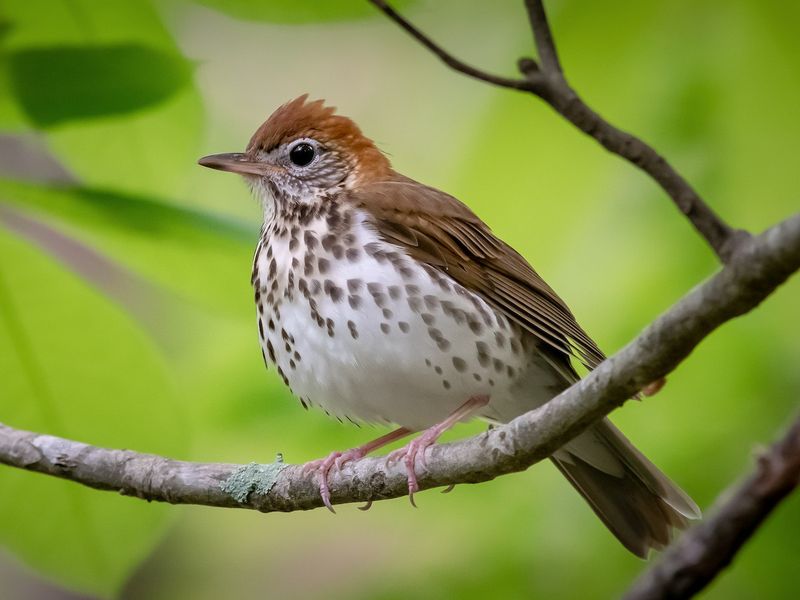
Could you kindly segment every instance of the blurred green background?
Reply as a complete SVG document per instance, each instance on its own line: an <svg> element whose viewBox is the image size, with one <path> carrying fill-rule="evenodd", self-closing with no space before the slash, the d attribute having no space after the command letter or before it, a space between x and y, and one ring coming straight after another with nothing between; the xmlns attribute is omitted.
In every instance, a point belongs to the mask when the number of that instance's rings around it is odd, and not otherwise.
<svg viewBox="0 0 800 600"><path fill-rule="evenodd" d="M277 452L296 463L361 443L379 432L339 424L292 401L274 373L264 370L257 338L248 272L261 212L241 181L194 165L203 154L241 150L258 124L279 104L302 93L325 98L353 118L390 156L399 171L461 197L532 262L569 303L585 327L610 354L717 267L709 250L651 180L584 137L533 97L485 86L451 72L362 0L152 0L5 0L0 7L0 420L12 426L184 459L234 462L271 461ZM0 598L361 598L616 597L646 565L625 552L554 469L543 463L526 472L446 494L422 493L416 511L404 500L378 503L366 514L344 505L335 517L323 510L285 515L150 504L11 469L0 467ZM613 122L653 142L729 222L758 232L799 208L800 3L775 0L680 0L669 2L552 0L547 5L569 79L590 104ZM631 438L704 507L752 464L754 451L774 437L798 406L800 347L797 332L800 281L796 277L754 313L728 324L701 345L657 397L627 406L613 416ZM408 0L399 4L410 19L467 61L507 75L532 45L521 1ZM708 598L796 598L800 557L800 495L787 501L704 596ZM449 438L475 434L483 426L461 425Z"/></svg>

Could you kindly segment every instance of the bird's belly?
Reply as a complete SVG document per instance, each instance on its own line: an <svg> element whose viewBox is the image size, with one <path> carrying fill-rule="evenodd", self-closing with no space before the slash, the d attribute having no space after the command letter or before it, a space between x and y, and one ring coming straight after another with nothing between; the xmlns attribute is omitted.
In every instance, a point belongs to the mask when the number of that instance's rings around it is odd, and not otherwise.
<svg viewBox="0 0 800 600"><path fill-rule="evenodd" d="M529 393L519 394L518 383L529 379L533 352L520 330L482 300L439 271L411 260L394 247L384 244L381 250L362 251L357 261L330 256L323 273L310 269L287 269L286 278L292 283L277 291L281 298L272 307L261 308L259 317L265 355L305 406L317 406L333 416L358 421L392 423L412 429L423 429L441 421L472 396L487 395L491 401L480 416L503 422L536 406ZM326 254L319 246L317 258ZM287 256L284 264L293 264Z"/></svg>

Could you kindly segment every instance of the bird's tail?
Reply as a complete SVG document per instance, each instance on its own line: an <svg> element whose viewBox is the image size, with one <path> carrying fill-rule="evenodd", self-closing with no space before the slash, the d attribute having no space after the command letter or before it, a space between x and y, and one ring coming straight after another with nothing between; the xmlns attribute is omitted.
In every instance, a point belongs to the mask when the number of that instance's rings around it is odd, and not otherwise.
<svg viewBox="0 0 800 600"><path fill-rule="evenodd" d="M700 510L690 497L668 478L626 439L606 418L558 450L550 459L586 500L597 515L624 546L639 557L646 558L650 549L661 549L669 543L674 528L684 529L689 519L700 518Z"/></svg>

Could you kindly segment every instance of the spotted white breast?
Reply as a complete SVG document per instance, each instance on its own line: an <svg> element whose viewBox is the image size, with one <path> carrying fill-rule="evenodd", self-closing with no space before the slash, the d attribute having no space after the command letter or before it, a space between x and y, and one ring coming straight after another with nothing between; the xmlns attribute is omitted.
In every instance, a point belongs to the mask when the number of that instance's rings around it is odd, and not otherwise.
<svg viewBox="0 0 800 600"><path fill-rule="evenodd" d="M334 417L371 422L388 422L416 430L436 424L472 396L489 395L491 401L480 416L503 422L554 396L565 384L515 326L475 295L438 270L413 260L402 250L381 240L370 226L367 215L357 210L332 204L323 211L297 221L274 215L266 224L255 258L254 271L260 335L266 361L275 364L281 377L306 406L318 406Z"/></svg>

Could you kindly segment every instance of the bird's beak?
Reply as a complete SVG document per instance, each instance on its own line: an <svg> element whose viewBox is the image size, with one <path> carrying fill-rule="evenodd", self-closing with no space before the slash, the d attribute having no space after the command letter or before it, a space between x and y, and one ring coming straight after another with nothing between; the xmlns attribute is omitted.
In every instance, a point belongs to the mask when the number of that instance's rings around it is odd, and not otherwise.
<svg viewBox="0 0 800 600"><path fill-rule="evenodd" d="M206 156L199 159L198 164L209 168L246 175L264 176L279 170L279 167L268 164L262 162L254 161L245 154L241 153L226 153Z"/></svg>

